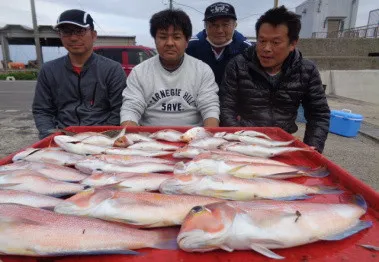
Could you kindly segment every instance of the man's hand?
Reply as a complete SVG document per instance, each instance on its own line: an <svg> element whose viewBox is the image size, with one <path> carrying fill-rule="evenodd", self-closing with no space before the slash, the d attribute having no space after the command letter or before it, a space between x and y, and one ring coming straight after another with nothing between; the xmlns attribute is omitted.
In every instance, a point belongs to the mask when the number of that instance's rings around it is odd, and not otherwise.
<svg viewBox="0 0 379 262"><path fill-rule="evenodd" d="M203 125L204 123L204 127L219 127L219 120L215 118L210 117L210 118L205 119Z"/></svg>
<svg viewBox="0 0 379 262"><path fill-rule="evenodd" d="M121 126L138 126L138 124L136 122L132 121L125 121L121 123Z"/></svg>

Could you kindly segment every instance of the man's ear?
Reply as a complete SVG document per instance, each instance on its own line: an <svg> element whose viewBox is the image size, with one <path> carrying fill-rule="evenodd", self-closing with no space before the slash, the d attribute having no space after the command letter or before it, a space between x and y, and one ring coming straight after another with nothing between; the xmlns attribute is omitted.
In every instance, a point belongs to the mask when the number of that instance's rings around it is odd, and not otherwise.
<svg viewBox="0 0 379 262"><path fill-rule="evenodd" d="M292 53L293 49L294 51L297 45L298 41L298 40L295 40L291 42L290 45L290 50Z"/></svg>
<svg viewBox="0 0 379 262"><path fill-rule="evenodd" d="M234 30L236 28L238 24L236 20L235 22L234 26Z"/></svg>
<svg viewBox="0 0 379 262"><path fill-rule="evenodd" d="M98 31L94 30L91 32L93 41L95 41L97 38L97 32Z"/></svg>

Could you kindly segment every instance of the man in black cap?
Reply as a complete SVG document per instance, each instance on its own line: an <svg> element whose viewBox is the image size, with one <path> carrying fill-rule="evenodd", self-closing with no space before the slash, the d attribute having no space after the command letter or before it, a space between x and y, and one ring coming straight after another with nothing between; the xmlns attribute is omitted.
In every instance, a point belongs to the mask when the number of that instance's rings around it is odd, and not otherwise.
<svg viewBox="0 0 379 262"><path fill-rule="evenodd" d="M217 2L207 7L205 12L204 21L205 29L200 32L195 36L190 39L186 53L207 63L213 70L217 84L220 85L224 74L225 68L230 59L239 54L251 44L242 34L235 30L237 23L237 19L234 7L230 4L221 2Z"/></svg>
<svg viewBox="0 0 379 262"><path fill-rule="evenodd" d="M126 76L120 64L114 61L94 53L93 46L97 36L91 15L84 11L74 9L63 12L59 17L55 26L57 30L63 45L68 51L68 55L45 63L39 73L32 109L36 126L39 131L40 140L49 135L52 130L69 126L120 125L120 109L122 102L122 92L126 85Z"/></svg>

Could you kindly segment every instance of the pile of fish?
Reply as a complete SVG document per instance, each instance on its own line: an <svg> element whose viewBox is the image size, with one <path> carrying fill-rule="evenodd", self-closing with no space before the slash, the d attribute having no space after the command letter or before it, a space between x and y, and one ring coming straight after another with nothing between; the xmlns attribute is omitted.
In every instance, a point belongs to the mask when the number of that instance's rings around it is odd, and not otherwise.
<svg viewBox="0 0 379 262"><path fill-rule="evenodd" d="M305 156L311 149L290 146L295 141L277 141L265 134L250 130L243 130L232 133L223 132L212 133L201 127L195 127L183 133L176 130L166 129L151 133L128 133L124 129L113 137L105 133L88 132L57 135L52 138L57 147L39 148L29 148L15 155L12 163L0 167L0 253L14 255L47 256L95 254L138 254L134 250L147 247L162 249L181 249L190 252L203 252L219 249L228 251L250 249L271 258L284 258L269 249L287 248L323 240L339 240L370 227L372 222L358 220L367 210L364 199L358 196L344 204L312 203L300 201L321 194L342 194L339 188L321 185L306 185L286 179L300 177L323 178L330 174L325 166L309 167L293 166L270 158L301 150Z"/></svg>

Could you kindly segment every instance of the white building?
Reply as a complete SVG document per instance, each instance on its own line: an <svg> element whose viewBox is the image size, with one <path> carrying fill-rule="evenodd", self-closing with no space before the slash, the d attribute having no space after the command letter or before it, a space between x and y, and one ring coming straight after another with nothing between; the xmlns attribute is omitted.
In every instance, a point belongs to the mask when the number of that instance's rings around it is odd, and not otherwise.
<svg viewBox="0 0 379 262"><path fill-rule="evenodd" d="M296 7L296 13L301 16L302 28L300 32L300 38L311 38L313 33L317 33L318 37L333 37L334 32L341 30L345 30L350 28L354 28L356 22L359 0L305 0L303 3Z"/></svg>

